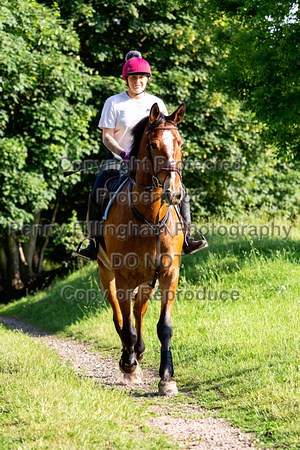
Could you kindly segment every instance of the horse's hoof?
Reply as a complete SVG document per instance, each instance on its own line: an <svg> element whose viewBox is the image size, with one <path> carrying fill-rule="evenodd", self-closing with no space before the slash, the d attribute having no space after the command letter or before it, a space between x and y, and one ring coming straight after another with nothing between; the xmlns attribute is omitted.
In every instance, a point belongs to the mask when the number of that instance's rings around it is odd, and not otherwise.
<svg viewBox="0 0 300 450"><path fill-rule="evenodd" d="M174 380L166 381L162 381L162 379L159 383L158 387L159 389L159 395L164 396L176 396L178 393L177 385L175 381Z"/></svg>
<svg viewBox="0 0 300 450"><path fill-rule="evenodd" d="M135 372L131 374L124 374L123 383L124 384L130 385L132 384L134 385L143 383L142 382L142 373L141 368L137 364Z"/></svg>
<svg viewBox="0 0 300 450"><path fill-rule="evenodd" d="M129 365L123 362L121 357L119 363L119 367L121 371L124 375L129 375L133 374L136 370L138 365L138 363L135 359L134 362L132 365Z"/></svg>

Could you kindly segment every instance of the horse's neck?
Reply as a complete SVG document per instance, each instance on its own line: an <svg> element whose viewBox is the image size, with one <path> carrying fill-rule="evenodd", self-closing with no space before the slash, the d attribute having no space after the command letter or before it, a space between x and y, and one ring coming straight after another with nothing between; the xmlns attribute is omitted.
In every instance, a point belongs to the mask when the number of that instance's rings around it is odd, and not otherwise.
<svg viewBox="0 0 300 450"><path fill-rule="evenodd" d="M153 185L152 176L150 173L153 170L150 166L150 161L148 160L147 147L147 139L145 135L142 138L140 145L139 152L137 158L137 168L135 177L136 179L136 183L141 185L148 186Z"/></svg>
<svg viewBox="0 0 300 450"><path fill-rule="evenodd" d="M132 189L133 193L132 197L134 205L147 221L151 223L155 223L160 220L164 217L167 211L167 207L166 203L162 203L162 196L163 192L162 189L156 189L151 191L142 187L134 185Z"/></svg>

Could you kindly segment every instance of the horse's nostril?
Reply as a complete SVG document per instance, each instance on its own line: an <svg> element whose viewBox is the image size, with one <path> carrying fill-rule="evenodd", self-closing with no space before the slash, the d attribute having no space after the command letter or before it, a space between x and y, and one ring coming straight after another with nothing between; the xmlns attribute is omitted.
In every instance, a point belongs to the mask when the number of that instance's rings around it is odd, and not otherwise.
<svg viewBox="0 0 300 450"><path fill-rule="evenodd" d="M169 204L171 204L172 203L173 195L171 192L172 191L166 190L163 195L163 199Z"/></svg>
<svg viewBox="0 0 300 450"><path fill-rule="evenodd" d="M163 197L163 199L169 204L178 204L180 203L182 199L182 195L181 192L173 192L168 189L164 192Z"/></svg>
<svg viewBox="0 0 300 450"><path fill-rule="evenodd" d="M175 196L174 194L173 204L179 204L181 201L181 196L180 194L176 194Z"/></svg>

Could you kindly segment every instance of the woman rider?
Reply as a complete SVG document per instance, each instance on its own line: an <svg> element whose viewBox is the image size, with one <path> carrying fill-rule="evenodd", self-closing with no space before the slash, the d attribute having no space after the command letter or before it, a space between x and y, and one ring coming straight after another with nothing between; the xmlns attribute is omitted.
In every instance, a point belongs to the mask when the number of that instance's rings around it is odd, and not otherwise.
<svg viewBox="0 0 300 450"><path fill-rule="evenodd" d="M122 76L127 85L128 90L108 98L105 103L100 119L99 126L103 133L102 137L104 145L108 148L109 152L107 157L106 164L97 177L93 191L89 198L88 213L87 217L90 228L90 238L88 248L78 250L77 255L87 259L97 260L100 233L99 229L99 200L96 193L103 189L105 183L110 177L118 175L121 164L117 161L128 160L130 156L130 151L132 140L130 133L132 129L140 120L148 115L153 104L157 103L161 112L167 116L168 112L162 100L156 96L146 93L147 84L151 75L151 71L149 63L141 57L140 52L132 51L126 55ZM181 204L180 211L188 227L183 248L185 254L197 252L208 245L205 239L201 234L201 240L196 240L191 237L189 228L191 223L189 199L188 195Z"/></svg>

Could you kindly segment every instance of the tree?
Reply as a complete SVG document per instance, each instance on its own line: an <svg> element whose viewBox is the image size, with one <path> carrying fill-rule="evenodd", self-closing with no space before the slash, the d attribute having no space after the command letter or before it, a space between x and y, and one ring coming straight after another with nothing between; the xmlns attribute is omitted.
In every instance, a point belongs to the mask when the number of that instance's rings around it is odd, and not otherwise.
<svg viewBox="0 0 300 450"><path fill-rule="evenodd" d="M300 93L299 73L300 67L299 55L300 49L300 17L299 2L294 0L282 2L275 0L268 0L264 2L257 0L216 0L212 7L217 14L225 14L232 18L227 23L228 51L224 60L225 71L222 76L230 87L232 93L247 103L247 107L253 110L256 114L257 119L266 124L265 139L270 143L277 145L282 156L286 157L289 150L293 158L299 158L300 136L300 117L299 113ZM219 6L217 11L215 5Z"/></svg>
<svg viewBox="0 0 300 450"><path fill-rule="evenodd" d="M104 3L99 0L83 1L57 0L62 16L76 30L81 42L80 54L86 65L97 70L100 75L94 96L95 108L100 112L107 97L126 89L121 76L124 57L128 50L137 49L150 63L153 75L149 84L148 91L162 97L171 112L182 102L186 102L187 112L180 129L186 143L183 153L186 163L184 181L190 190L198 189L200 195L192 201L194 216L220 212L232 216L243 209L259 207L267 203L269 188L262 197L257 193L263 182L252 179L258 166L264 172L264 165L275 169L266 171L275 185L277 178L275 151L263 144L261 137L267 132L266 126L261 125L253 113L240 101L229 95L220 79L220 75L225 67L224 56L228 54L231 42L231 34L236 32L236 20L231 19L221 12L211 9L209 2L199 2L162 0L158 3L153 0L146 1L108 0ZM208 162L225 161L232 167L235 162L238 170L206 170ZM271 210L277 210L288 203L280 196L274 196L270 193ZM298 201L290 183L285 192L293 205ZM203 163L202 169L196 166L196 162ZM289 172L292 166L286 166L285 171Z"/></svg>
<svg viewBox="0 0 300 450"><path fill-rule="evenodd" d="M67 195L72 185L79 180L76 176L65 180L60 162L62 158L79 159L85 154L93 152L93 142L88 133L89 122L94 113L88 102L91 97L94 79L90 70L86 70L78 57L79 41L73 29L63 27L57 10L50 10L31 0L2 0L0 7L0 93L0 175L1 189L0 202L2 214L0 220L2 242L0 252L2 283L6 282L6 288L11 290L20 289L33 276L36 236L33 231L27 238L19 234L24 224L33 225L39 223L41 211L46 210L50 202L62 195Z"/></svg>
<svg viewBox="0 0 300 450"><path fill-rule="evenodd" d="M287 204L286 197L290 195L289 209L293 211L295 197L289 185L280 201L268 184L262 196L259 191L264 182L263 177L256 177L256 168L265 169L275 185L280 174L274 169L276 162L272 155L273 151L262 144L261 135L267 130L243 103L229 96L220 80L233 35L237 34L236 19L228 19L226 15L211 10L208 2L137 0L108 0L104 3L99 0L59 0L52 9L53 0L42 1L38 4L32 0L3 0L0 9L2 20L0 27L0 90L0 147L3 154L0 169L3 214L0 221L4 244L0 250L2 277L11 280L11 285L21 286L40 265L45 246L41 247L40 264L36 252L36 236L21 237L20 229L24 223L55 223L58 200L68 226L74 209L78 210L94 180L89 178L89 186L76 175L67 179L63 178L60 162L64 156L71 160L84 158L88 154L98 152L97 159L105 156L107 150L96 142L96 131L101 110L107 97L127 89L121 76L125 53L136 48L150 62L153 76L149 84L149 92L162 97L171 112L182 102L186 103L187 113L179 129L186 143L183 153L186 164L184 182L191 192L197 188L200 195L192 198L193 217L221 211L230 217L243 209L259 207L270 197L274 208ZM60 248L59 263L64 250L74 244L66 238L63 247L51 244L52 257L56 259ZM227 162L227 170L210 169L219 162ZM7 225L17 223L14 233L7 234ZM85 211L81 210L80 219L85 220ZM7 274L5 261L9 262ZM231 170L234 163L238 170Z"/></svg>
<svg viewBox="0 0 300 450"><path fill-rule="evenodd" d="M187 107L187 113L180 129L185 141L184 157L189 161L189 167L193 166L195 161L203 161L203 170L195 168L190 175L186 172L185 181L189 189L199 188L202 192L199 199L193 202L193 209L204 214L217 211L225 205L231 205L232 213L246 203L246 199L239 195L233 195L233 191L239 192L247 172L247 166L242 176L240 171L226 170L221 172L205 170L205 163L209 160L227 160L231 167L237 160L245 165L257 160L263 151L259 137L261 128L250 112L243 109L241 103L231 99L219 89L217 76L219 65L226 48L226 41L222 35L227 30L221 19L213 15L209 10L206 3L163 0L159 2L139 0L132 2L121 0L109 0L104 3L99 0L93 0L88 2L64 0L57 0L62 16L77 31L81 44L80 56L86 65L97 70L100 75L100 83L95 92L95 108L100 111L107 97L125 89L125 85L121 77L125 54L131 49L140 50L142 54L150 63L153 75L150 81L148 91L162 97L171 112L183 101Z"/></svg>

